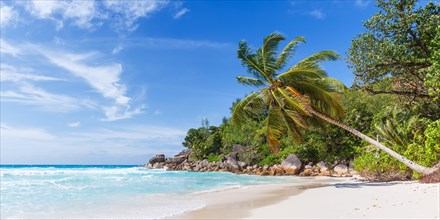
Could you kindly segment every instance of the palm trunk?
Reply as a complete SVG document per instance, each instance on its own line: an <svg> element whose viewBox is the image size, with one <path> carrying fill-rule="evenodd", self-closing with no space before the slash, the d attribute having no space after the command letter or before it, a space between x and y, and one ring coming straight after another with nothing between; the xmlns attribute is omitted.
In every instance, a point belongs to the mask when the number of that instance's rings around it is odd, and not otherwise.
<svg viewBox="0 0 440 220"><path fill-rule="evenodd" d="M350 132L360 138L375 146L384 151L399 161L403 163L413 170L423 175L423 176L431 173L435 171L435 168L428 168L420 165L412 161L396 152L380 143L377 141L367 136L353 128L341 122L334 119L314 110L311 106L309 109L309 112L318 117L328 122L346 130Z"/></svg>

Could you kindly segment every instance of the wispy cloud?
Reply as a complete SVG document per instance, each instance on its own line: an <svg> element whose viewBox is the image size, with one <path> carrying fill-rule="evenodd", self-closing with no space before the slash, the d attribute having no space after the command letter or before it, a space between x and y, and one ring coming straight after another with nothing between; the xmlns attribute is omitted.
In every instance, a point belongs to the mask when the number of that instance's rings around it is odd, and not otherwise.
<svg viewBox="0 0 440 220"><path fill-rule="evenodd" d="M1 138L18 139L42 140L51 140L55 139L55 136L46 131L42 129L30 128L22 128L12 127L2 123L1 125L0 123L0 130Z"/></svg>
<svg viewBox="0 0 440 220"><path fill-rule="evenodd" d="M136 0L125 1L115 0L106 0L102 1L94 0L81 1L71 0L62 1L52 0L47 0L43 1L39 0L32 0L30 1L19 2L14 5L19 6L23 6L24 10L31 16L35 18L49 20L53 21L58 29L63 28L66 23L85 29L93 29L102 25L106 22L118 30L127 31L133 31L137 29L137 21L142 18L146 18L158 11L171 4L169 0L154 1ZM10 13L4 13L5 15L10 15ZM5 11L9 12L7 7Z"/></svg>
<svg viewBox="0 0 440 220"><path fill-rule="evenodd" d="M132 109L130 106L126 105L115 105L105 107L107 106L101 107L104 111L106 118L103 118L102 121L114 121L118 120L131 118L135 116L143 113L144 106L140 106L136 108Z"/></svg>
<svg viewBox="0 0 440 220"><path fill-rule="evenodd" d="M106 9L120 18L116 20L116 28L121 29L125 29L131 31L135 30L138 26L136 22L139 18L147 17L157 11L158 11L164 7L169 4L169 1L121 1L108 0L103 2Z"/></svg>
<svg viewBox="0 0 440 220"><path fill-rule="evenodd" d="M122 65L117 63L113 63L105 65L89 65L82 61L83 58L80 59L77 57L88 56L87 54L60 53L56 52L48 52L45 50L41 53L52 63L67 70L74 75L83 79L93 88L103 96L103 97L113 99L118 104L127 105L131 99L125 95L126 91L126 88L124 84L120 83L120 77L122 70Z"/></svg>
<svg viewBox="0 0 440 220"><path fill-rule="evenodd" d="M104 121L111 121L129 118L142 113L143 106L133 107L131 103L131 99L127 94L127 89L124 83L121 83L122 65L114 62L105 63L97 61L96 57L102 55L96 51L92 51L81 53L76 53L61 51L28 43L20 47L13 47L2 39L2 52L5 51L16 56L26 50L26 54L23 55L23 59L32 55L33 60L37 56L46 58L48 63L62 69L67 70L70 74L83 80L100 95L108 100L112 101L112 105L106 104L100 106L106 117ZM25 84L20 84L19 90L13 91L2 91L3 101L14 102L28 104L46 104L65 103L63 109L75 109L80 106L95 106L87 103L78 103L77 99L61 95L53 94L28 82ZM58 80L53 77L32 74L25 74L17 73L16 69L9 65L6 66L2 65L2 73L7 81L43 81Z"/></svg>
<svg viewBox="0 0 440 220"><path fill-rule="evenodd" d="M321 9L315 9L313 10L309 13L309 14L317 19L321 19L325 18L326 15L324 13Z"/></svg>
<svg viewBox="0 0 440 220"><path fill-rule="evenodd" d="M14 8L9 6L3 5L3 1L1 4L0 2L0 27L3 28L8 27L6 26L14 25L16 21L17 23L18 18L18 14L14 9Z"/></svg>
<svg viewBox="0 0 440 220"><path fill-rule="evenodd" d="M53 21L57 29L61 29L66 25L72 25L84 29L90 29L92 30L105 24L112 26L116 30L120 32L130 32L136 30L140 19L147 18L167 7L174 7L177 12L173 10L172 15L176 20L190 11L188 8L182 7L183 3L179 1L163 0L91 0L84 1L70 0L61 1L53 0L29 0L25 1L9 2L9 6L3 4L1 13L2 27L11 23L19 14L13 9L12 5L18 7L22 7L25 13L33 18Z"/></svg>
<svg viewBox="0 0 440 220"><path fill-rule="evenodd" d="M35 0L27 1L23 4L26 11L32 16L39 19L46 19L54 21L57 25L58 30L63 27L65 22L69 21L75 26L86 29L90 29L101 24L98 22L93 22L94 19L97 19L102 17L101 13L97 9L94 1L59 1L49 0L45 1Z"/></svg>
<svg viewBox="0 0 440 220"><path fill-rule="evenodd" d="M17 47L11 45L5 41L1 38L0 39L0 53L3 55L10 54L8 55L16 56L20 54L21 53L21 49Z"/></svg>
<svg viewBox="0 0 440 220"><path fill-rule="evenodd" d="M112 53L113 55L117 54L125 48L123 44L118 44L117 46L113 48Z"/></svg>
<svg viewBox="0 0 440 220"><path fill-rule="evenodd" d="M13 82L30 81L58 81L63 80L58 78L36 74L34 70L30 68L26 68L20 67L18 69L15 67L1 62L0 67L0 81L9 81Z"/></svg>
<svg viewBox="0 0 440 220"><path fill-rule="evenodd" d="M67 126L72 128L76 128L80 126L80 122L78 121L74 122L72 122L67 124Z"/></svg>
<svg viewBox="0 0 440 220"><path fill-rule="evenodd" d="M360 8L364 8L368 7L368 6L371 2L371 0L356 0L355 2L355 6L359 7Z"/></svg>
<svg viewBox="0 0 440 220"><path fill-rule="evenodd" d="M120 76L122 72L122 65L115 63L104 65L90 65L83 61L84 57L88 57L88 54L79 54L48 52L44 50L43 54L54 64L67 70L74 75L83 79L93 88L104 97L114 101L114 105L110 106L102 107L106 117L103 121L112 121L130 118L143 112L143 107L141 106L133 109L130 104L131 98L126 95L127 90L125 85L121 81Z"/></svg>
<svg viewBox="0 0 440 220"><path fill-rule="evenodd" d="M51 93L41 88L35 87L34 85L27 83L22 83L17 90L12 90L0 91L1 101L4 102L10 102L17 103L25 105L32 105L49 112L69 112L74 111L85 108L94 109L98 108L96 104L90 100L84 99L78 99L68 96L57 94Z"/></svg>
<svg viewBox="0 0 440 220"><path fill-rule="evenodd" d="M178 19L180 18L185 14L191 11L187 8L183 8L179 10L173 17L174 19Z"/></svg>

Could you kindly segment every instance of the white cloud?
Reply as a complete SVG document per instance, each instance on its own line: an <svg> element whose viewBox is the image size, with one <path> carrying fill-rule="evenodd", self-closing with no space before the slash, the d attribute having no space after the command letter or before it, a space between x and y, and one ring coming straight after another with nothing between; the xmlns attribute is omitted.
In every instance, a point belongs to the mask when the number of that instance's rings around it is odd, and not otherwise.
<svg viewBox="0 0 440 220"><path fill-rule="evenodd" d="M118 53L124 49L125 48L123 44L118 44L114 49L113 47L112 54L114 55Z"/></svg>
<svg viewBox="0 0 440 220"><path fill-rule="evenodd" d="M120 18L116 20L116 24L118 29L126 29L130 31L137 29L137 25L135 22L140 18L149 16L155 12L161 9L169 3L169 1L141 1L137 0L129 1L125 1L105 0L104 3L105 7L113 13L117 15Z"/></svg>
<svg viewBox="0 0 440 220"><path fill-rule="evenodd" d="M20 48L16 48L11 46L6 42L2 40L2 51L12 54L19 54L25 50L27 54L21 58L25 59L29 55L46 57L49 63L66 70L73 75L82 79L99 94L113 102L113 105L104 104L101 108L106 116L105 121L111 121L129 118L142 113L143 107L131 107L131 97L126 95L127 91L126 86L121 81L122 65L118 63L113 63L103 64L97 63L95 57L102 54L94 51L83 53L72 53L57 51L31 44L26 44ZM68 96L58 95L50 93L42 89L28 83L21 86L19 91L2 91L2 96L4 96L4 101L35 105L39 103L46 104L64 103L61 109L75 109L80 106L85 106L89 108L95 107L95 105L86 103L79 102L75 99ZM57 79L52 77L33 74L25 74L19 73L12 67L8 65L2 65L1 72L5 77L5 81L12 81L16 82L23 81L48 81ZM54 109L60 109L59 107Z"/></svg>
<svg viewBox="0 0 440 220"><path fill-rule="evenodd" d="M14 9L13 7L8 6L1 4L0 7L0 27L3 28L14 24L18 19L18 14Z"/></svg>
<svg viewBox="0 0 440 220"><path fill-rule="evenodd" d="M104 121L114 121L118 120L131 118L136 115L143 113L143 110L144 106L141 106L132 110L130 106L129 106L113 105L115 106L105 107L101 107L104 111L106 118L102 119Z"/></svg>
<svg viewBox="0 0 440 220"><path fill-rule="evenodd" d="M356 0L355 2L355 6L359 7L360 8L365 8L372 2L369 0Z"/></svg>
<svg viewBox="0 0 440 220"><path fill-rule="evenodd" d="M64 40L59 37L55 36L53 39L53 42L57 45L65 45L65 44Z"/></svg>
<svg viewBox="0 0 440 220"><path fill-rule="evenodd" d="M317 19L322 19L326 16L325 15L322 11L321 9L315 9L313 10L309 13L309 14Z"/></svg>
<svg viewBox="0 0 440 220"><path fill-rule="evenodd" d="M86 64L84 59L91 57L92 53L82 54L64 53L48 52L46 50L41 51L52 63L67 70L74 75L83 79L93 88L104 97L114 101L114 105L109 107L102 107L106 116L105 121L112 121L130 118L134 116L142 113L143 107L140 107L132 109L130 104L131 98L126 95L126 86L119 81L121 81L120 76L122 72L122 65L116 63L104 65L90 65Z"/></svg>
<svg viewBox="0 0 440 220"><path fill-rule="evenodd" d="M2 55L9 54L13 56L16 56L20 54L21 53L21 49L17 47L15 47L11 45L5 41L1 38L0 39L0 52Z"/></svg>
<svg viewBox="0 0 440 220"><path fill-rule="evenodd" d="M138 25L138 20L142 18L146 18L166 7L174 6L177 11L172 15L176 20L190 11L188 8L182 8L182 3L178 1L174 2L169 0L88 0L81 1L77 0L65 0L61 1L53 0L28 0L30 1L15 2L15 6L22 6L27 13L33 17L39 19L52 20L56 25L57 29L63 28L66 23L85 29L93 29L100 26L106 22L111 25L119 31L133 31L137 29ZM2 6L2 19L6 25L18 14L13 12L12 7L6 6Z"/></svg>
<svg viewBox="0 0 440 220"><path fill-rule="evenodd" d="M190 10L187 8L183 8L177 12L173 17L174 19L178 19L184 15L185 14L189 12Z"/></svg>
<svg viewBox="0 0 440 220"><path fill-rule="evenodd" d="M93 27L92 21L95 17L99 17L101 15L97 11L95 7L95 2L93 1L71 1L65 8L64 15L63 13L64 18L72 19L74 24L79 27L85 28L89 29Z"/></svg>
<svg viewBox="0 0 440 220"><path fill-rule="evenodd" d="M122 65L117 63L105 65L89 65L81 61L86 57L90 56L87 54L60 53L43 51L41 52L54 64L67 70L76 76L83 78L87 83L104 97L112 99L118 104L123 105L128 105L131 99L126 95L126 89L125 85L120 83L120 77L122 70Z"/></svg>
<svg viewBox="0 0 440 220"><path fill-rule="evenodd" d="M162 112L158 110L156 110L156 112L155 110L153 114L157 116L162 114Z"/></svg>
<svg viewBox="0 0 440 220"><path fill-rule="evenodd" d="M30 81L58 81L62 79L41 75L35 74L33 69L28 68L24 68L20 67L20 69L4 63L0 63L0 81L9 81L13 82Z"/></svg>
<svg viewBox="0 0 440 220"><path fill-rule="evenodd" d="M67 124L68 127L76 128L80 126L80 122L78 121L74 122L72 122Z"/></svg>
<svg viewBox="0 0 440 220"><path fill-rule="evenodd" d="M44 1L38 0L34 0L25 2L25 9L33 16L40 19L48 19L54 21L57 25L58 30L64 26L64 22L68 20L72 21L72 24L80 28L89 29L100 23L93 24L92 20L101 16L98 10L96 10L94 1L62 1L48 0Z"/></svg>
<svg viewBox="0 0 440 220"><path fill-rule="evenodd" d="M91 29L101 25L104 21L112 19L118 29L132 31L137 28L136 22L139 18L146 17L168 5L169 1L149 1L141 0L119 1L114 0L98 1L91 0L85 1L78 1L74 0L64 1L47 0L43 1L39 0L32 0L24 4L27 11L33 16L40 19L47 19L52 20L57 23L58 28L62 28L64 26L64 22L69 21L75 26L86 29Z"/></svg>
<svg viewBox="0 0 440 220"><path fill-rule="evenodd" d="M51 93L41 88L36 87L28 83L21 83L18 89L14 91L10 90L4 91L0 91L1 102L10 102L17 103L25 105L33 105L43 109L43 110L53 112L69 112L78 110L85 107L88 108L95 109L97 105L91 101L86 99L82 100L78 99L68 96Z"/></svg>
<svg viewBox="0 0 440 220"><path fill-rule="evenodd" d="M2 123L1 125L0 123L0 135L2 139L8 138L17 139L22 139L41 140L52 140L56 137L42 129L28 128L21 128L11 127L7 125Z"/></svg>
<svg viewBox="0 0 440 220"><path fill-rule="evenodd" d="M61 13L61 11L65 8L68 3L69 2L63 1L57 1L51 0L45 1L35 0L31 0L33 1L29 1L25 2L25 8L34 16L38 18L45 19L53 18L52 17L53 15L57 13Z"/></svg>

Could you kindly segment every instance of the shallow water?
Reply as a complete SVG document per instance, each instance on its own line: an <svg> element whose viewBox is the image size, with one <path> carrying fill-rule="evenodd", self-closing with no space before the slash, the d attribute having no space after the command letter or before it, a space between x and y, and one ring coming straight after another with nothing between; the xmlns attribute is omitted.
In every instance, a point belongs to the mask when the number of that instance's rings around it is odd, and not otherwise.
<svg viewBox="0 0 440 220"><path fill-rule="evenodd" d="M112 218L157 219L201 208L205 205L204 201L194 199L191 195L196 193L261 184L291 182L293 178L279 177L267 177L243 175L237 175L225 172L195 172L151 170L136 166L40 166L27 166L1 165L0 169L1 183L1 219L14 218L54 219L65 218Z"/></svg>

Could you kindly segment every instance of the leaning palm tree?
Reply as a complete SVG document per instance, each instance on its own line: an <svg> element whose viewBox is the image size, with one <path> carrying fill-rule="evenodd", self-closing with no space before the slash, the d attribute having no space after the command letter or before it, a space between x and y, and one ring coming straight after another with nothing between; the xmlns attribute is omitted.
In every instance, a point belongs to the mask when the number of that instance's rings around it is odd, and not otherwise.
<svg viewBox="0 0 440 220"><path fill-rule="evenodd" d="M342 128L384 151L417 172L426 175L434 171L434 168L428 168L417 164L380 143L345 124L340 121L344 113L343 108L335 92L341 91L345 86L340 82L327 76L326 72L322 69L319 63L323 61L337 60L339 56L333 51L321 51L305 58L289 68L285 68L288 61L292 56L298 44L305 41L303 37L298 37L289 42L278 56L277 54L278 44L285 39L280 33L272 33L264 39L263 46L254 52L245 41L239 42L238 57L247 69L251 76L237 76L238 83L259 88L259 90L252 93L247 96L235 106L231 118L232 122L238 125L243 123L249 118L259 117L263 112L265 116L265 125L267 141L272 152L277 155L280 145L280 137L287 133L296 142L300 142L304 131L311 126L319 124L324 121L333 124Z"/></svg>

